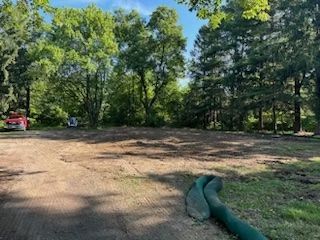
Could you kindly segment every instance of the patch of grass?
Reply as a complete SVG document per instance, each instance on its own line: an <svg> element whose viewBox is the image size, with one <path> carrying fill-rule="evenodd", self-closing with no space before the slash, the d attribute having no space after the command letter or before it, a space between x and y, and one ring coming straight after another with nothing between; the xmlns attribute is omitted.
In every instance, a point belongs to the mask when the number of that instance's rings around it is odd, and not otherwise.
<svg viewBox="0 0 320 240"><path fill-rule="evenodd" d="M272 148L273 153L276 154L288 156L293 156L293 157L315 152L316 151L319 149L319 144L316 140L316 142L312 141L314 142L290 142L288 143L282 142L278 144L273 145Z"/></svg>
<svg viewBox="0 0 320 240"><path fill-rule="evenodd" d="M287 206L282 209L283 216L287 219L291 221L301 220L302 221L307 222L311 224L316 224L320 226L320 204L318 205L312 202L303 201L294 201L290 203Z"/></svg>
<svg viewBox="0 0 320 240"><path fill-rule="evenodd" d="M270 239L276 240L311 239L320 239L320 183L304 183L300 178L307 179L320 180L320 158L317 157L310 160L298 161L286 164L280 164L275 166L276 172L270 167L259 173L254 173L254 170L244 171L250 174L242 174L242 168L237 169L231 168L232 174L239 174L243 178L226 178L224 188L220 194L221 200L225 203L240 217L259 229ZM224 171L228 172L228 166Z"/></svg>

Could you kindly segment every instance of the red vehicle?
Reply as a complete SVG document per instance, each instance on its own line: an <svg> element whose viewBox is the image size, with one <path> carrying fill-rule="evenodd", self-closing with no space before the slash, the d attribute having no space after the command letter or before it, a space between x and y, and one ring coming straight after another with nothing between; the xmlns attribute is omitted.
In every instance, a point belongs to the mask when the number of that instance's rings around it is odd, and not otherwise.
<svg viewBox="0 0 320 240"><path fill-rule="evenodd" d="M5 125L5 129L10 130L21 130L25 131L25 130L29 129L30 125L30 123L27 117L22 114L18 113L11 113L7 119L5 120L4 121Z"/></svg>

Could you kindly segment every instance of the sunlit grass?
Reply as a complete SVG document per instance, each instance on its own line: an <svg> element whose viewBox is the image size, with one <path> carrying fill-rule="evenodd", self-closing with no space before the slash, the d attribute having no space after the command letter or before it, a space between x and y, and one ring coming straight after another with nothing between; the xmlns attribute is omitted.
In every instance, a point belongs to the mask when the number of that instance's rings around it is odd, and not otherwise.
<svg viewBox="0 0 320 240"><path fill-rule="evenodd" d="M287 163L273 165L262 169L260 165L248 167L251 170L229 166L220 167L219 172L230 172L243 178L232 177L226 178L224 188L220 194L221 200L227 204L237 215L259 229L270 239L288 240L299 239L320 239L320 156L308 159L291 161ZM288 155L298 151L306 150L315 152L320 151L319 146L314 144L309 145L296 143L289 143L283 148L281 148L281 153Z"/></svg>
<svg viewBox="0 0 320 240"><path fill-rule="evenodd" d="M320 226L320 204L316 205L315 203L306 201L294 201L290 203L284 208L283 209L283 216L289 220L293 221L297 220L301 220L311 224L315 224Z"/></svg>

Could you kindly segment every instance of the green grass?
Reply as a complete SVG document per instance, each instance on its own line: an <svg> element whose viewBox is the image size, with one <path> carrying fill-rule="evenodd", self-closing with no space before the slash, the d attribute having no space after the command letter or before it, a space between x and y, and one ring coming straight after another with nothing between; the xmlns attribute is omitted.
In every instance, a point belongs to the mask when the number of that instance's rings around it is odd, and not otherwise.
<svg viewBox="0 0 320 240"><path fill-rule="evenodd" d="M268 168L261 172L255 172L253 169L251 173L242 174L241 168L232 171L238 171L238 174L244 177L244 180L233 178L226 179L224 188L220 194L221 200L225 203L240 217L259 229L270 239L277 240L289 240L320 239L320 158L317 157L312 159L298 161L286 164L281 164ZM287 148L288 152L293 148ZM312 182L306 182L309 178ZM300 149L305 147L300 145Z"/></svg>
<svg viewBox="0 0 320 240"><path fill-rule="evenodd" d="M295 221L300 220L306 222L310 224L315 224L319 226L320 224L320 205L315 205L314 203L306 201L293 201L288 204L283 210L282 214L284 218L288 219L290 221Z"/></svg>

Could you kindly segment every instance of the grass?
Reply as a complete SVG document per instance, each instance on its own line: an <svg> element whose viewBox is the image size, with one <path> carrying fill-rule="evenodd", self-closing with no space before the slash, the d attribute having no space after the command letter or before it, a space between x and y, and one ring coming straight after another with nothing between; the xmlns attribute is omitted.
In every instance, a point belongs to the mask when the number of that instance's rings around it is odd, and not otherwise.
<svg viewBox="0 0 320 240"><path fill-rule="evenodd" d="M315 224L319 225L320 223L320 206L314 204L314 203L306 201L307 202L297 201L293 201L284 208L282 213L283 217L289 220L300 220L311 224Z"/></svg>
<svg viewBox="0 0 320 240"><path fill-rule="evenodd" d="M270 239L277 240L286 240L320 239L320 157L303 159L288 163L277 164L267 167L262 171L258 172L253 169L244 173L241 168L236 169L225 166L225 172L230 171L243 177L241 181L237 178L230 178L226 179L224 188L220 194L221 200L227 204L236 214L259 229ZM304 146L304 144L297 145L288 143L286 147L281 149L280 154L287 150L287 154L294 155L296 151L318 151L319 155L320 146L313 145Z"/></svg>

